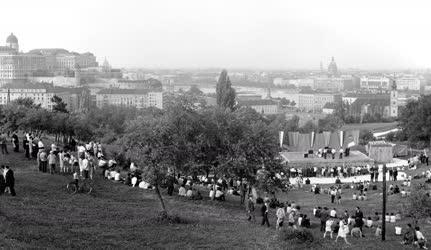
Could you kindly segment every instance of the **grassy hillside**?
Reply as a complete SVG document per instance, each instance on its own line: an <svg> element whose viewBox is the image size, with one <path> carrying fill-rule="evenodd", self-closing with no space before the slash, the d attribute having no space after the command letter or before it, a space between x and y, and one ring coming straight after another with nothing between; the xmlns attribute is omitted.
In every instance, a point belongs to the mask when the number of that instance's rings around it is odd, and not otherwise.
<svg viewBox="0 0 431 250"><path fill-rule="evenodd" d="M313 233L320 239L310 246L279 242L275 229L275 215L270 216L271 229L246 221L244 211L236 197L229 196L226 202L211 201L207 199L200 201L189 201L175 196L166 198L167 206L172 214L176 214L187 220L189 224L175 224L171 225L157 224L153 219L158 212L159 204L152 190L143 190L100 179L96 180L95 192L90 195L79 194L75 195L68 195L64 188L70 177L37 173L35 162L24 160L23 154L12 153L7 157L2 159L2 163L6 162L15 170L17 197L6 195L0 196L0 248L170 248L184 249L205 248L268 249L335 249L347 247L341 242L335 243L329 239L321 240L317 219L312 218ZM374 230L365 230L366 239L353 239L349 237L353 249L401 249L401 237L394 235L394 224L388 227L388 241L383 243L373 236ZM312 208L318 205L332 207L327 195L316 195L306 192L308 188L290 192L281 199L295 201L301 206L301 212L311 215ZM380 197L378 193L370 193L370 201L347 201L351 196L351 191L343 195L344 199L343 204L335 206L340 213L346 209L352 212L355 206L360 206L366 215L380 208ZM402 208L400 197L394 196L389 198L388 213ZM431 227L423 230L426 238L431 239ZM401 224L407 223L409 219L404 219ZM257 216L258 222L262 218Z"/></svg>

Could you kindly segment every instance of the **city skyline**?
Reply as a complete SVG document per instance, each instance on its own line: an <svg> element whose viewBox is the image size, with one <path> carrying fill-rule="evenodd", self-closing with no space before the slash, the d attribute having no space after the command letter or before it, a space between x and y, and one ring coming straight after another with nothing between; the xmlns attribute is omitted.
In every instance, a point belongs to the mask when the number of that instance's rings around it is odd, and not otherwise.
<svg viewBox="0 0 431 250"><path fill-rule="evenodd" d="M83 53L89 51L94 53L100 63L105 57L115 67L170 68L287 69L318 69L321 61L326 68L332 56L336 59L339 68L374 69L399 69L430 68L431 61L426 52L431 40L431 35L427 34L426 29L431 24L431 20L426 18L427 2L420 1L404 4L398 1L384 1L377 3L365 1L355 5L337 1L327 2L307 1L303 3L272 1L268 3L253 1L236 1L232 3L225 1L214 1L202 3L197 1L149 1L141 2L130 0L123 1L121 6L112 1L102 3L75 1L76 4L65 7L62 3L46 0L35 3L28 1L19 1L3 3L4 13L0 16L0 20L3 24L0 30L0 37L5 38L12 32L19 38L20 50L27 51L39 48L62 48ZM18 19L17 12L27 17Z"/></svg>

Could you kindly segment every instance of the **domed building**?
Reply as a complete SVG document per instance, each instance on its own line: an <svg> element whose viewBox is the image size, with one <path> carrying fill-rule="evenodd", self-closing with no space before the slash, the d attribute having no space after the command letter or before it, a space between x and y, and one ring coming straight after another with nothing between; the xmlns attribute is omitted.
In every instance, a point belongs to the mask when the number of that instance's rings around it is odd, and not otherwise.
<svg viewBox="0 0 431 250"><path fill-rule="evenodd" d="M18 53L19 49L19 46L17 37L12 33L7 37L6 41L6 45L11 48L17 51Z"/></svg>
<svg viewBox="0 0 431 250"><path fill-rule="evenodd" d="M338 69L334 59L334 57L332 57L332 59L328 67L328 72L329 76L337 76L338 74Z"/></svg>

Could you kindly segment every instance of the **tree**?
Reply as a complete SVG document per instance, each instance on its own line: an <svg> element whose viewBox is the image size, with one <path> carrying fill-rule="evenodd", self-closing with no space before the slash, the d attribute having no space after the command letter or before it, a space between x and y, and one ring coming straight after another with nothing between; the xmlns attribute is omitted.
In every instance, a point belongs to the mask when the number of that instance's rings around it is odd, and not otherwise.
<svg viewBox="0 0 431 250"><path fill-rule="evenodd" d="M200 96L204 93L196 86L198 85L191 85L190 89L187 92L187 93L192 95L195 96Z"/></svg>
<svg viewBox="0 0 431 250"><path fill-rule="evenodd" d="M310 133L317 130L318 127L316 125L313 121L310 120L308 121L300 128L300 132L303 133Z"/></svg>
<svg viewBox="0 0 431 250"><path fill-rule="evenodd" d="M168 164L166 155L170 153L170 138L171 134L168 128L169 126L168 121L165 116L156 118L154 117L139 118L130 124L124 136L120 141L131 160L137 162L142 171L144 180L154 186L158 198L160 202L162 212L167 215L167 210L162 196L160 190L160 186L166 178L170 170Z"/></svg>
<svg viewBox="0 0 431 250"><path fill-rule="evenodd" d="M425 183L426 184L421 184L414 186L412 193L411 191L411 195L409 198L408 211L410 215L411 216L416 220L422 219L423 218L427 218L431 217L431 197L430 188L431 188L429 184Z"/></svg>
<svg viewBox="0 0 431 250"><path fill-rule="evenodd" d="M359 141L360 144L363 145L367 145L369 141L375 140L374 139L373 133L369 130L360 130Z"/></svg>
<svg viewBox="0 0 431 250"><path fill-rule="evenodd" d="M412 101L408 102L406 106L401 111L399 118L400 126L408 138L410 142L416 142L421 141L426 143L430 143L431 133L431 95L421 97L418 101Z"/></svg>
<svg viewBox="0 0 431 250"><path fill-rule="evenodd" d="M69 112L66 107L67 105L68 104L64 103L62 99L56 95L55 95L51 98L51 102L53 102L54 103L53 108L52 108L54 112L66 113L70 113Z"/></svg>
<svg viewBox="0 0 431 250"><path fill-rule="evenodd" d="M216 88L217 100L217 105L220 107L227 109L234 110L235 106L235 100L236 94L234 89L232 88L230 80L226 70L223 70L220 75L217 84Z"/></svg>
<svg viewBox="0 0 431 250"><path fill-rule="evenodd" d="M283 97L280 101L280 105L284 107L287 106L289 106L291 102L289 102L291 101Z"/></svg>
<svg viewBox="0 0 431 250"><path fill-rule="evenodd" d="M326 117L318 120L318 127L319 131L335 131L341 128L344 124L343 120L339 117L334 115L327 115Z"/></svg>

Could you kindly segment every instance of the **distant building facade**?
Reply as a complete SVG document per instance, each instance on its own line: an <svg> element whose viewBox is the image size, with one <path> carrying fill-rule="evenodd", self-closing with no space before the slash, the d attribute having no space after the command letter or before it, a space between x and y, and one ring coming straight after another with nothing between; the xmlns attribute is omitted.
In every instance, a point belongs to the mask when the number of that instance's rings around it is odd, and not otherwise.
<svg viewBox="0 0 431 250"><path fill-rule="evenodd" d="M6 46L0 46L0 85L17 82L25 82L26 79L31 76L50 76L70 71L72 72L78 68L83 68L95 66L97 65L96 58L93 54L89 53L80 54L75 52L70 52L63 49L40 49L32 50L26 54L19 51L19 45L17 37L13 34L10 34L6 40Z"/></svg>
<svg viewBox="0 0 431 250"><path fill-rule="evenodd" d="M299 93L299 99L298 108L302 109L306 111L319 111L323 109L327 103L337 103L341 101L341 95L336 93L331 93L307 92L303 92Z"/></svg>
<svg viewBox="0 0 431 250"><path fill-rule="evenodd" d="M162 90L138 89L104 89L99 91L96 95L96 105L100 108L104 106L111 105L130 107L142 108L155 107L163 110L163 94Z"/></svg>
<svg viewBox="0 0 431 250"><path fill-rule="evenodd" d="M401 77L396 79L396 84L397 90L408 90L419 91L421 87L421 83L420 79L415 77L411 77L405 76L406 77Z"/></svg>
<svg viewBox="0 0 431 250"><path fill-rule="evenodd" d="M360 87L361 89L372 90L390 90L390 80L388 77L380 76L364 76L360 78Z"/></svg>
<svg viewBox="0 0 431 250"><path fill-rule="evenodd" d="M255 110L256 112L267 115L274 114L278 114L279 112L279 106L277 102L272 100L263 99L261 100L242 100L237 103L241 106L249 107Z"/></svg>

